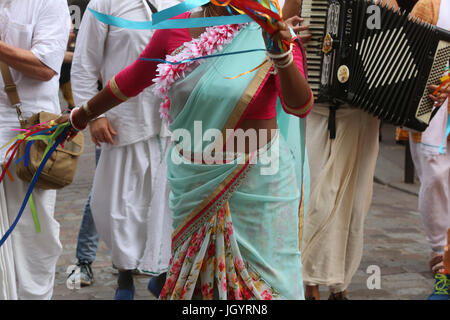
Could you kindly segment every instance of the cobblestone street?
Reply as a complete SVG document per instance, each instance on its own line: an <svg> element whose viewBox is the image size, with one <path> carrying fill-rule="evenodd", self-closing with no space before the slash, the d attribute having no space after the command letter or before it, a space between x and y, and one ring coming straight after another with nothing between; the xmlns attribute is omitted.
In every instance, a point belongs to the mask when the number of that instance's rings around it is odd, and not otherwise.
<svg viewBox="0 0 450 320"><path fill-rule="evenodd" d="M348 291L349 299L426 299L432 288L434 281L428 269L429 250L419 213L417 211L417 196L412 192L405 192L397 188L392 188L387 184L375 183L373 201L365 226L365 244L362 262ZM88 300L113 298L117 279L105 244L101 241L93 269L95 280L94 285L76 290L71 290L66 287L67 267L76 263L75 252L78 233L84 206L90 190L95 166L94 159L94 148L89 136L86 136L86 149L80 161L75 182L70 186L58 192L56 216L61 225L61 239L64 249L63 254L58 262L54 295L55 300L67 299ZM379 165L377 165L377 174L382 175L388 166L391 170L393 165L388 163L383 154L387 149L396 162L400 163L403 147L396 146L387 140L380 148ZM149 276L137 276L135 281L136 289L136 299L154 299L146 288ZM373 265L378 266L381 272L381 288L370 290L367 286L367 281L371 274L367 272L368 267ZM322 300L329 296L326 288L321 288Z"/></svg>

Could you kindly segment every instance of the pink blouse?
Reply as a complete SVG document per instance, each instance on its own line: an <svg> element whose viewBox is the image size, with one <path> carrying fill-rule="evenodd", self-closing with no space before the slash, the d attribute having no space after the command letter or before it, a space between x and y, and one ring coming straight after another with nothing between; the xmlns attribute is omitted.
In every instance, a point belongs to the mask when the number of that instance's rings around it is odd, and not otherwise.
<svg viewBox="0 0 450 320"><path fill-rule="evenodd" d="M156 30L149 43L137 60L119 73L114 78L118 88L122 94L119 96L113 92L108 82L108 87L109 91L113 96L122 101L139 94L146 88L153 84L153 80L156 76L157 65L161 62L144 61L139 58L163 59L185 43L192 40L188 29L162 29ZM278 75L269 74L253 98L248 107L241 120L248 119L271 119L276 117L276 103L278 96L281 99L284 110L288 113L303 117L308 114L313 104L312 92L310 100L306 105L299 108L292 108L286 105L282 99ZM301 72L304 75L303 57L299 45L295 42L293 49L293 53L294 61ZM180 19L189 17L191 13L185 13L176 17Z"/></svg>

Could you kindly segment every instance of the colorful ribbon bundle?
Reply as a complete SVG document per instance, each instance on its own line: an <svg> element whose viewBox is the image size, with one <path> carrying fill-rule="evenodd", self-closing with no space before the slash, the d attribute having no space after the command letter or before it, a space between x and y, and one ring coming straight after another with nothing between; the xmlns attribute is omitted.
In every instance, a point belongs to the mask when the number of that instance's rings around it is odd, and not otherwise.
<svg viewBox="0 0 450 320"><path fill-rule="evenodd" d="M40 226L36 211L32 197L32 192L46 163L58 146L60 145L64 147L63 143L66 139L76 134L69 122L57 125L52 121L33 126L27 129L14 129L22 132L8 143L0 148L3 149L12 143L5 156L5 164L1 175L0 176L0 184L7 173L9 177L13 182L13 178L8 170L21 144L26 142L27 144L25 155L21 158L16 160L17 163L24 161L26 166L29 160L31 147L36 140L47 141L47 147L38 169L34 175L28 189L20 210L15 220L5 234L0 240L0 247L2 246L16 226L22 215L28 202L30 201L30 208L32 212L37 233L40 232Z"/></svg>
<svg viewBox="0 0 450 320"><path fill-rule="evenodd" d="M289 50L290 43L287 41L279 41L275 43L270 39L270 35L274 34L279 29L275 23L282 20L282 11L277 0L226 0L222 2L219 0L211 0L211 3L217 6L227 6L227 8L231 8L242 14L243 13L247 14L251 19L260 25L263 30L267 32L266 39L268 46L268 50L276 53L285 52ZM232 14L230 9L227 10Z"/></svg>

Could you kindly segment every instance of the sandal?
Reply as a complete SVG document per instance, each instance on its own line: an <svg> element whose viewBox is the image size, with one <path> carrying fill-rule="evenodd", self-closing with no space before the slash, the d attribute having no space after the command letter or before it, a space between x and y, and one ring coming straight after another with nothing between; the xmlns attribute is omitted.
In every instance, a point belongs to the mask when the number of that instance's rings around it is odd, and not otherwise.
<svg viewBox="0 0 450 320"><path fill-rule="evenodd" d="M330 293L328 300L350 300L347 298L346 291L345 289L344 291L335 293Z"/></svg>

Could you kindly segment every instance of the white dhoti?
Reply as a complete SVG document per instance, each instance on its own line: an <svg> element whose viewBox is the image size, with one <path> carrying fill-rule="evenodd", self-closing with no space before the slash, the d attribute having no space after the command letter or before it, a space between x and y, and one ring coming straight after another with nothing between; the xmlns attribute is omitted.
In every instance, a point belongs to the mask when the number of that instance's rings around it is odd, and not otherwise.
<svg viewBox="0 0 450 320"><path fill-rule="evenodd" d="M15 229L0 250L0 298L28 300L48 300L52 298L57 261L63 249L59 239L60 226L54 218L54 212L56 197L56 190L50 190L34 189L33 197L42 232L37 233L31 212L28 205ZM12 182L6 177L0 186L0 227L2 236L17 216L28 188L28 183L24 182L14 175L16 181ZM9 169L14 174L15 168L13 163Z"/></svg>
<svg viewBox="0 0 450 320"><path fill-rule="evenodd" d="M112 261L118 268L128 270L138 269L157 275L167 271L171 254L172 221L169 208L169 185L167 179L166 157L171 144L169 137L161 138L155 137L129 145L118 147L103 147L97 168L95 173L91 205L93 217L100 237L105 241L111 252Z"/></svg>
<svg viewBox="0 0 450 320"><path fill-rule="evenodd" d="M443 254L444 246L447 244L446 233L450 225L450 145L447 141L444 145L444 154L439 153L439 148L441 144L445 139L445 132L448 118L447 101L440 108L431 122L429 127L422 134L421 143L415 143L411 137L410 140L411 153L416 171L421 183L419 191L419 209L425 229L428 240L433 251Z"/></svg>
<svg viewBox="0 0 450 320"><path fill-rule="evenodd" d="M363 249L363 236L364 222L371 203L373 186L373 179L379 144L379 120L358 109L343 107L336 111L336 137L331 141L329 137L328 124L329 109L316 105L307 119L306 140L310 166L311 184L311 193L308 211L306 215L302 249L303 277L306 285L326 285L334 292L343 292L349 284L360 263Z"/></svg>

